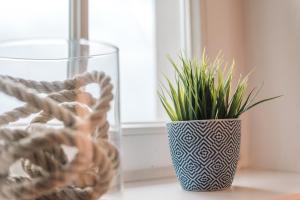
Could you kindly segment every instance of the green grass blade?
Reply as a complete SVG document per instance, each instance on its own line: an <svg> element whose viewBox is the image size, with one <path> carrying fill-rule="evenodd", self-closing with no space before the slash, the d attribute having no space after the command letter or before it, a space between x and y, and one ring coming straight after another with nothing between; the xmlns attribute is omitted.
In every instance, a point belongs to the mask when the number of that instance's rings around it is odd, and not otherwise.
<svg viewBox="0 0 300 200"><path fill-rule="evenodd" d="M233 73L235 65L234 60L228 69L222 54L220 52L211 62L204 49L201 60L193 59L187 59L183 54L179 55L179 60L178 65L169 55L168 58L175 73L175 80L174 84L165 76L167 83L167 87L162 84L161 92L157 92L162 105L172 121L211 119L238 118L241 114L262 103L273 100L282 96L278 96L265 99L253 103L262 87L258 89L254 88L247 95L247 81L249 76L252 72L248 73L243 79L239 79L233 91L232 88ZM166 98L165 94L169 95Z"/></svg>

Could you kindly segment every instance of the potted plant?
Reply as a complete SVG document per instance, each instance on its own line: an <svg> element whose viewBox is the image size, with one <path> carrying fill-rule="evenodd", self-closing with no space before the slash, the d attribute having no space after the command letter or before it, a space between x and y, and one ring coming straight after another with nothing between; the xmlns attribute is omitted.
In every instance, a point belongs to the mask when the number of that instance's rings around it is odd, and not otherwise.
<svg viewBox="0 0 300 200"><path fill-rule="evenodd" d="M171 58L169 59L175 71L175 83L173 83L167 78L167 87L163 86L159 94L161 102L172 122L167 123L170 150L173 164L177 176L183 189L190 191L213 191L225 189L231 186L236 170L240 152L241 122L239 116L255 106L262 103L279 97L280 96L264 99L259 101L255 101L257 95L261 89L254 88L247 95L247 83L248 75L237 82L235 89L232 89L234 61L227 71L222 58L218 56L211 62L204 52L201 62L195 59L190 60L180 55L180 64L176 64Z"/></svg>

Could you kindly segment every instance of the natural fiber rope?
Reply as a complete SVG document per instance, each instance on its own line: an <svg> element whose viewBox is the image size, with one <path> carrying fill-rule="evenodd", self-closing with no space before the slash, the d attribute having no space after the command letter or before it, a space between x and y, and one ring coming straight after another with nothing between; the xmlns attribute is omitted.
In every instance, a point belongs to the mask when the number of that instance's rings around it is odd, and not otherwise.
<svg viewBox="0 0 300 200"><path fill-rule="evenodd" d="M63 91L55 93L51 93L48 97L56 101L57 102L70 102L75 101L75 100L79 102L84 103L90 106L94 105L96 100L88 93L80 90L63 90ZM26 105L19 107L7 112L0 115L0 125L5 125L9 123L14 122L22 118L28 117L30 115L39 111L40 110L36 109L28 104L24 104Z"/></svg>
<svg viewBox="0 0 300 200"><path fill-rule="evenodd" d="M83 73L69 80L51 82L41 81L41 82L0 75L0 91L26 103L22 106L0 115L0 125L6 125L38 112L25 130L21 129L0 128L0 139L4 142L0 150L0 199L37 200L92 200L97 199L107 191L112 180L114 170L119 166L119 155L117 149L107 140L108 136L109 124L106 118L106 114L110 107L110 103L113 97L112 92L113 87L108 76L101 72ZM10 166L21 158L22 167L29 177L10 177L9 172ZM97 100L81 88L94 82L100 86L100 96ZM76 148L77 152L73 160L69 161L62 144ZM55 117L64 124L63 128L54 129L48 126L47 122ZM42 97L38 93L46 93L47 97Z"/></svg>

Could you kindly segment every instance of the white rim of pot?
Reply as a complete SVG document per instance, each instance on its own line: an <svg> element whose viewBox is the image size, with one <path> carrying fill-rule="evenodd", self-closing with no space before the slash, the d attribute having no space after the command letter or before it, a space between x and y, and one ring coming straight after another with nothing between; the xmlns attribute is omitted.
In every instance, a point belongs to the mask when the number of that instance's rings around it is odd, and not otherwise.
<svg viewBox="0 0 300 200"><path fill-rule="evenodd" d="M237 118L230 118L226 119L212 119L200 120L196 120L180 121L175 121L167 122L167 124L182 123L188 123L199 122L203 122L218 121L241 121L241 119Z"/></svg>

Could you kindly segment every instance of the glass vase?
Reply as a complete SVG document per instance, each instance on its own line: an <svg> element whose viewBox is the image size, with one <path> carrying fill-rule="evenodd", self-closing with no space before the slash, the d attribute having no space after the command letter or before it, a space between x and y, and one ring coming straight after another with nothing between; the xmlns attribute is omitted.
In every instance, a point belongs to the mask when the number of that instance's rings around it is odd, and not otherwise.
<svg viewBox="0 0 300 200"><path fill-rule="evenodd" d="M107 116L110 126L108 134L110 142L121 152L120 114L119 91L119 74L118 49L114 46L107 44L85 40L75 41L71 41L59 39L32 39L26 40L5 41L0 43L0 74L27 79L39 81L62 81L66 79L82 73L96 71L103 72L111 78L111 82L113 86L113 98L110 109ZM116 172L109 192L100 199L117 199L121 192L122 188L121 167L119 167ZM1 103L0 112L2 113L24 104L23 103L1 93L0 95ZM95 97L99 96L99 89L97 85L92 84L83 88ZM27 119L22 119L9 126L22 126L28 124L30 117ZM14 173L18 174L18 167L16 167ZM53 121L51 125L57 125Z"/></svg>

